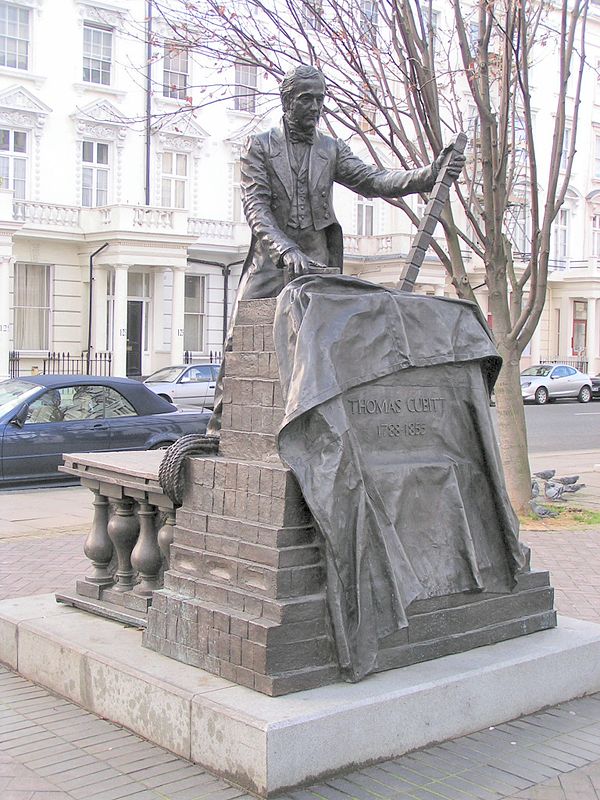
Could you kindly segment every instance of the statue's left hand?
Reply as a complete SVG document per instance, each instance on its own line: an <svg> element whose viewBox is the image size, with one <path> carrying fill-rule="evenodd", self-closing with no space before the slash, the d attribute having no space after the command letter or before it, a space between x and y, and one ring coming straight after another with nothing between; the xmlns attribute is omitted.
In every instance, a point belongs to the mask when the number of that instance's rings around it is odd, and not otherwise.
<svg viewBox="0 0 600 800"><path fill-rule="evenodd" d="M451 160L448 166L448 170L447 174L454 180L458 178L464 167L466 160L464 154L455 151L452 144L449 144L444 147L435 160L432 165L437 174L441 168L448 152L452 152Z"/></svg>

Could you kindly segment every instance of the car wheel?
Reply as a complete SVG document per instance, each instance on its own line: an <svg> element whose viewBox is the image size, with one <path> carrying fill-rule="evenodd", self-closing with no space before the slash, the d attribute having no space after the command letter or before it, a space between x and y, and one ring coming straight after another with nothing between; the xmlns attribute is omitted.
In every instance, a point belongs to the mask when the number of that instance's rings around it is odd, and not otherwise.
<svg viewBox="0 0 600 800"><path fill-rule="evenodd" d="M582 403L586 403L590 401L592 397L591 389L587 386L583 386L580 391L577 400Z"/></svg>
<svg viewBox="0 0 600 800"><path fill-rule="evenodd" d="M173 404L173 401L168 395L164 394L159 394L158 396L164 400Z"/></svg>
<svg viewBox="0 0 600 800"><path fill-rule="evenodd" d="M535 392L534 398L536 404L540 405L547 404L549 397L548 390L544 387L539 387Z"/></svg>
<svg viewBox="0 0 600 800"><path fill-rule="evenodd" d="M165 450L169 448L173 442L169 441L164 441L166 442L159 442L153 445L148 449L150 450Z"/></svg>

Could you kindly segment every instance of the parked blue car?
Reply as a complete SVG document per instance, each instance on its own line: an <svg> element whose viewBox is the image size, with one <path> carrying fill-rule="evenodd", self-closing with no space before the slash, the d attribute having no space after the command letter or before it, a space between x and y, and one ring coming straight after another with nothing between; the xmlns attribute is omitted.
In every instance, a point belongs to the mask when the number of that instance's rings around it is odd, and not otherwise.
<svg viewBox="0 0 600 800"><path fill-rule="evenodd" d="M178 411L175 406L159 397L140 382L123 378L70 375L39 375L0 381L0 486L53 481L65 482L68 478L57 470L63 453L158 449L167 447L184 434L204 433L210 416L210 412Z"/></svg>

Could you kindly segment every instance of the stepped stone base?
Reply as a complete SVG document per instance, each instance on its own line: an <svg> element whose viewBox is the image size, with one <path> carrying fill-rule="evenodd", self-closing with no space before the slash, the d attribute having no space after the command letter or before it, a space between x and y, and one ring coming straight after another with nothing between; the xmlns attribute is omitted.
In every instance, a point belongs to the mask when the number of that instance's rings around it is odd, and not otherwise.
<svg viewBox="0 0 600 800"><path fill-rule="evenodd" d="M233 352L227 354L221 438L218 457L188 458L183 505L177 512L169 569L164 576L164 589L154 593L143 643L146 647L268 695L281 695L332 683L341 678L325 598L324 544L292 474L278 457L276 437L284 412L272 331L276 300L241 301L233 339ZM556 623L552 591L546 571L522 574L511 594L463 593L415 602L408 608L408 627L380 643L376 671L387 670L445 656L553 627Z"/></svg>

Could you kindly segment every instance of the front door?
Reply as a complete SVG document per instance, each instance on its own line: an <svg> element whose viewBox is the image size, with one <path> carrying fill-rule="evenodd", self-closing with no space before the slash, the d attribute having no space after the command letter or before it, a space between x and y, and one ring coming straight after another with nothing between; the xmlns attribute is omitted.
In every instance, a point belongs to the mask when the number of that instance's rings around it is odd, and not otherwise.
<svg viewBox="0 0 600 800"><path fill-rule="evenodd" d="M127 307L127 348L126 375L132 377L141 376L142 352L143 312L143 302L136 300L128 300Z"/></svg>

